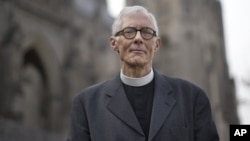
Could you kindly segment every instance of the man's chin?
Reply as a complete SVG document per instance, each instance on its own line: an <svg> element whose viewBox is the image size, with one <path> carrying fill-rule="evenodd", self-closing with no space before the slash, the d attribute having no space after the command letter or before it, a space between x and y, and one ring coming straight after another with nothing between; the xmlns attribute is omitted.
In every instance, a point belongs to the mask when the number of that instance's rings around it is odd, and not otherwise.
<svg viewBox="0 0 250 141"><path fill-rule="evenodd" d="M143 60L131 60L133 61L129 61L128 64L129 65L135 67L142 67L146 65L145 61Z"/></svg>

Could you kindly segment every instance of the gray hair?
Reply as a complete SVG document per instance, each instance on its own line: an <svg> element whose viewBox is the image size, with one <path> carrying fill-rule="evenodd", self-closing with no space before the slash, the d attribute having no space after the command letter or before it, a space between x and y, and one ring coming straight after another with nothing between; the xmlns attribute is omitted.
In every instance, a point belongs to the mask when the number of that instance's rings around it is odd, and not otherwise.
<svg viewBox="0 0 250 141"><path fill-rule="evenodd" d="M148 11L148 10L141 6L130 6L128 7L123 8L123 9L120 13L119 15L115 20L112 26L112 35L114 35L120 30L121 22L121 21L124 16L133 15L137 13L142 13L146 15L152 20L154 28L156 29L154 29L156 32L157 37L159 35L158 26L155 18L153 14L149 12Z"/></svg>

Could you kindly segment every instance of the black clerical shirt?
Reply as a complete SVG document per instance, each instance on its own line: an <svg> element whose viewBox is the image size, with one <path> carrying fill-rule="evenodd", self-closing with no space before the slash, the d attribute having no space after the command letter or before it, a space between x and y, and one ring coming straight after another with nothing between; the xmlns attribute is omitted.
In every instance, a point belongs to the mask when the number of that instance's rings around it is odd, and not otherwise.
<svg viewBox="0 0 250 141"><path fill-rule="evenodd" d="M151 116L153 103L154 91L154 78L151 82L143 86L135 87L136 86L131 86L124 84L125 91L128 98L134 111L137 118L143 130L147 140L149 132Z"/></svg>

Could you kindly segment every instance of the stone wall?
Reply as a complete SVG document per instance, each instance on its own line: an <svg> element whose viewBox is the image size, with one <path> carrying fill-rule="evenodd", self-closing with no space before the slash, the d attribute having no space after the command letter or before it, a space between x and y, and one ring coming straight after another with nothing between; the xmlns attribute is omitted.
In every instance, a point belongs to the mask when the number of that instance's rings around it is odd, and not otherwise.
<svg viewBox="0 0 250 141"><path fill-rule="evenodd" d="M92 84L108 78L112 75L119 69L118 64L114 58L115 54L110 49L108 43L111 32L111 26L113 19L108 15L105 1L99 0L38 0L34 1L26 0L0 0L0 78L0 109L1 129L0 137L9 140L19 138L22 140L47 140L54 140L54 134L62 138L66 138L69 124L69 113L73 97L82 89ZM32 135L28 136L30 131L32 131Z"/></svg>
<svg viewBox="0 0 250 141"><path fill-rule="evenodd" d="M45 132L38 129L33 129L25 127L22 125L15 123L12 122L14 121L0 120L0 135L1 141L62 141L63 139L61 135L54 134L48 133L50 132Z"/></svg>

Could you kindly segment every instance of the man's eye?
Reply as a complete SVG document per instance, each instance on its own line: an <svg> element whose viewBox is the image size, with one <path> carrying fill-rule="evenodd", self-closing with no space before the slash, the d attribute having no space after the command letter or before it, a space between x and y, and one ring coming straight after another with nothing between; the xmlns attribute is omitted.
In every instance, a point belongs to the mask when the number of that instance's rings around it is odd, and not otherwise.
<svg viewBox="0 0 250 141"><path fill-rule="evenodd" d="M153 34L153 32L148 30L143 30L142 32L145 34Z"/></svg>
<svg viewBox="0 0 250 141"><path fill-rule="evenodd" d="M123 32L127 33L133 33L135 31L131 30L127 30Z"/></svg>
<svg viewBox="0 0 250 141"><path fill-rule="evenodd" d="M153 34L151 32L145 31L144 30L143 34Z"/></svg>

